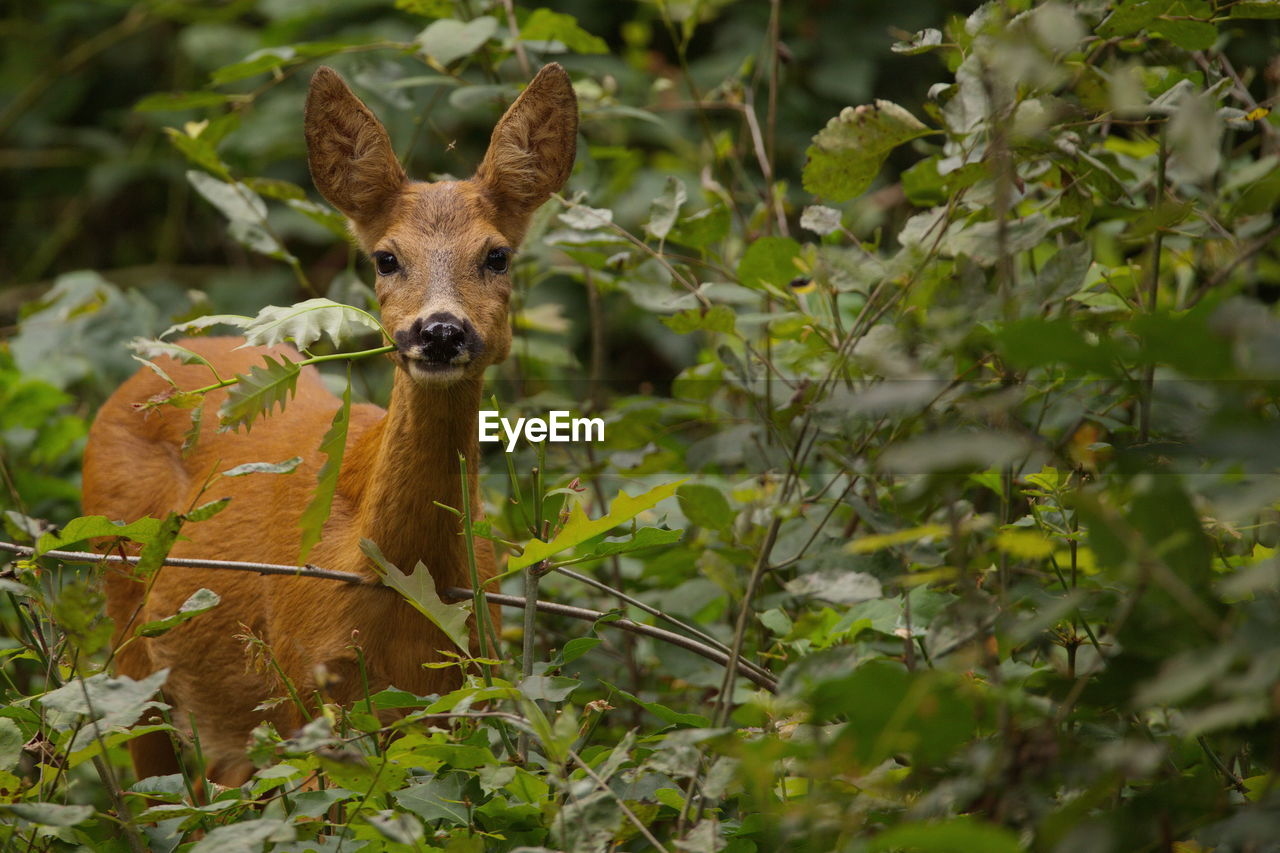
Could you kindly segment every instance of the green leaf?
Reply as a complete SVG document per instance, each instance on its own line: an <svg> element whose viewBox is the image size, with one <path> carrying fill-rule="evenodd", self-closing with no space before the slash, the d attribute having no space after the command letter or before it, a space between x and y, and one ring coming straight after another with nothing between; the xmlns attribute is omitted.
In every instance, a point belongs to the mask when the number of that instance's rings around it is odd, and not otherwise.
<svg viewBox="0 0 1280 853"><path fill-rule="evenodd" d="M621 539L604 539L593 545L588 545L582 552L584 556L601 557L616 555L679 542L683 535L683 530L673 530L651 527L645 527L637 530L633 536Z"/></svg>
<svg viewBox="0 0 1280 853"><path fill-rule="evenodd" d="M643 701L634 695L605 681L601 680L601 684L610 690L645 709L668 725L695 728L707 728L711 726L711 720L703 715L678 712L661 704Z"/></svg>
<svg viewBox="0 0 1280 853"><path fill-rule="evenodd" d="M665 239L676 222L680 209L687 197L683 182L674 176L668 176L664 190L650 205L650 218L644 227L652 235L661 241Z"/></svg>
<svg viewBox="0 0 1280 853"><path fill-rule="evenodd" d="M65 549L83 542L89 539L102 537L125 538L143 544L149 543L158 533L161 522L154 518L143 518L129 524L117 524L102 516L87 516L72 519L56 533L45 533L36 543L36 556L40 556L48 551Z"/></svg>
<svg viewBox="0 0 1280 853"><path fill-rule="evenodd" d="M734 333L736 326L736 315L732 309L725 305L715 305L708 309L692 308L668 317L661 318L662 323L679 334L687 334L696 331L709 331L727 333Z"/></svg>
<svg viewBox="0 0 1280 853"><path fill-rule="evenodd" d="M1152 34L1167 39L1183 49L1195 51L1212 49L1218 38L1218 30L1215 25L1206 21L1160 18L1149 28Z"/></svg>
<svg viewBox="0 0 1280 853"><path fill-rule="evenodd" d="M604 40L584 30L572 15L553 11L540 7L533 11L520 29L520 36L521 41L559 42L572 51L582 54L603 54L608 52L608 45Z"/></svg>
<svg viewBox="0 0 1280 853"><path fill-rule="evenodd" d="M262 817L258 817L248 820L214 828L190 849L190 853L261 853L269 842L286 842L296 839L296 831L293 825L281 819Z"/></svg>
<svg viewBox="0 0 1280 853"><path fill-rule="evenodd" d="M735 513L720 490L710 485L694 483L686 483L677 489L677 498L682 511L690 522L701 527L722 531L728 529L735 517Z"/></svg>
<svg viewBox="0 0 1280 853"><path fill-rule="evenodd" d="M204 172L188 169L187 176L188 180L201 196L218 208L227 219L233 222L244 221L257 223L266 219L267 211L265 203L255 192L243 183L220 180Z"/></svg>
<svg viewBox="0 0 1280 853"><path fill-rule="evenodd" d="M453 0L395 0L395 8L425 17L434 18L442 18L452 15L454 6Z"/></svg>
<svg viewBox="0 0 1280 853"><path fill-rule="evenodd" d="M1107 376L1118 374L1117 361L1129 355L1128 350L1108 340L1091 340L1069 319L1044 319L1037 317L1011 322L995 334L996 345L1002 356L1017 367L1028 368L1057 364L1087 372Z"/></svg>
<svg viewBox="0 0 1280 853"><path fill-rule="evenodd" d="M225 497L204 503L183 515L186 521L198 522L205 521L213 517L222 511L230 504L231 498Z"/></svg>
<svg viewBox="0 0 1280 853"><path fill-rule="evenodd" d="M731 217L728 207L719 202L709 207L686 216L678 220L670 236L672 241L700 249L725 239L730 231Z"/></svg>
<svg viewBox="0 0 1280 853"><path fill-rule="evenodd" d="M0 717L0 770L10 770L14 768L21 757L23 748L27 740L18 726L12 719L5 717Z"/></svg>
<svg viewBox="0 0 1280 853"><path fill-rule="evenodd" d="M361 309L325 298L314 298L289 306L266 306L244 328L247 346L271 346L290 340L301 350L306 350L323 335L327 335L336 347L365 331L381 331L381 325L370 315Z"/></svg>
<svg viewBox="0 0 1280 853"><path fill-rule="evenodd" d="M270 47L253 53L242 61L221 67L211 73L210 78L212 85L218 86L255 76L300 62L304 59L293 46Z"/></svg>
<svg viewBox="0 0 1280 853"><path fill-rule="evenodd" d="M800 245L793 238L776 236L757 239L749 245L737 267L738 279L742 285L756 290L773 288L784 293L789 282L802 273L795 263L800 254Z"/></svg>
<svg viewBox="0 0 1280 853"><path fill-rule="evenodd" d="M659 486L633 498L623 492L619 492L606 515L596 520L588 519L580 504L575 503L568 520L551 542L544 542L535 539L527 544L523 553L508 559L508 570L521 569L595 538L628 521L674 494L683 480Z"/></svg>
<svg viewBox="0 0 1280 853"><path fill-rule="evenodd" d="M400 592L410 603L449 638L463 654L469 654L467 620L471 610L471 602L465 601L454 604L445 604L437 593L434 579L422 562L418 562L413 573L407 575L385 559L375 542L362 538L360 545L362 552L371 559L383 582Z"/></svg>
<svg viewBox="0 0 1280 853"><path fill-rule="evenodd" d="M177 613L165 618L145 623L136 627L135 634L142 637L155 637L166 633L173 628L217 606L221 601L220 595L206 588L200 588L193 593L180 607Z"/></svg>
<svg viewBox="0 0 1280 853"><path fill-rule="evenodd" d="M231 96L213 91L192 91L194 92L157 93L144 97L136 103L133 109L138 112L170 112L219 106L231 100Z"/></svg>
<svg viewBox="0 0 1280 853"><path fill-rule="evenodd" d="M23 820L44 826L65 827L75 826L88 820L95 814L93 805L63 805L45 802L22 802L20 803L0 804L0 812L6 812Z"/></svg>
<svg viewBox="0 0 1280 853"><path fill-rule="evenodd" d="M282 411L287 401L296 391L296 383L301 370L297 363L284 358L277 360L271 356L263 355L265 366L253 366L249 373L238 376L239 381L228 389L228 396L218 411L220 422L223 426L233 430L242 425L249 431L254 420L261 414L270 414L278 403Z"/></svg>
<svg viewBox="0 0 1280 853"><path fill-rule="evenodd" d="M240 464L221 473L223 477L237 477L257 473L280 474L289 474L296 470L302 461L302 457L296 456L290 459L277 463L257 462Z"/></svg>
<svg viewBox="0 0 1280 853"><path fill-rule="evenodd" d="M1280 19L1280 0L1242 0L1230 6L1230 14L1231 18L1254 19Z"/></svg>
<svg viewBox="0 0 1280 853"><path fill-rule="evenodd" d="M191 136L178 129L166 127L164 131L171 144L190 162L226 180L231 179L228 168L221 160L213 143L203 136Z"/></svg>
<svg viewBox="0 0 1280 853"><path fill-rule="evenodd" d="M803 171L803 187L809 192L832 201L843 201L860 195L870 187L889 153L900 144L930 133L929 129L903 108L889 101L878 100L872 105L846 108L814 136Z"/></svg>
<svg viewBox="0 0 1280 853"><path fill-rule="evenodd" d="M483 15L464 23L450 18L435 21L420 33L416 39L423 52L441 66L445 66L478 50L497 33L499 23L493 16Z"/></svg>
<svg viewBox="0 0 1280 853"><path fill-rule="evenodd" d="M915 823L905 822L889 828L878 834L867 844L866 849L872 853L892 853L907 850L923 853L972 853L977 850L986 853L1019 853L1024 849L1017 836L1007 828L994 824L983 822L969 816L959 816L935 823Z"/></svg>
<svg viewBox="0 0 1280 853"><path fill-rule="evenodd" d="M1098 35L1104 38L1112 38L1136 33L1170 8L1175 0L1124 0L1102 21L1097 30Z"/></svg>
<svg viewBox="0 0 1280 853"><path fill-rule="evenodd" d="M161 568L178 537L185 517L180 514L171 512L159 524L156 534L150 542L145 544L139 560L134 569L134 574L141 578L148 578Z"/></svg>
<svg viewBox="0 0 1280 853"><path fill-rule="evenodd" d="M430 777L418 784L413 784L394 793L396 804L430 823L444 821L452 825L465 826L470 824L469 808L463 803L465 787L471 775L458 771L452 771Z"/></svg>
<svg viewBox="0 0 1280 853"><path fill-rule="evenodd" d="M601 644L602 640L596 637L576 637L566 642L560 652L558 662L560 666L566 665L579 658Z"/></svg>
<svg viewBox="0 0 1280 853"><path fill-rule="evenodd" d="M342 397L341 405L335 413L330 426L321 442L320 450L327 457L317 476L317 485L313 496L300 517L301 544L298 562L304 564L313 546L320 541L324 525L328 519L340 474L350 422L351 396L350 375Z"/></svg>
<svg viewBox="0 0 1280 853"><path fill-rule="evenodd" d="M580 680L561 676L552 676L530 675L521 681L517 688L528 698L534 700L543 700L551 702L561 702L568 698L581 684Z"/></svg>
<svg viewBox="0 0 1280 853"><path fill-rule="evenodd" d="M57 731L66 731L79 725L85 716L96 720L100 728L127 728L137 722L150 709L168 707L151 699L166 681L169 671L166 667L139 681L126 676L110 676L104 672L81 680L75 679L39 698L39 702L45 710L49 724ZM87 726L80 731L86 741L94 739L93 726Z"/></svg>
<svg viewBox="0 0 1280 853"><path fill-rule="evenodd" d="M811 205L804 208L800 221L801 227L814 233L824 236L840 231L842 216L841 212L835 208L819 205Z"/></svg>

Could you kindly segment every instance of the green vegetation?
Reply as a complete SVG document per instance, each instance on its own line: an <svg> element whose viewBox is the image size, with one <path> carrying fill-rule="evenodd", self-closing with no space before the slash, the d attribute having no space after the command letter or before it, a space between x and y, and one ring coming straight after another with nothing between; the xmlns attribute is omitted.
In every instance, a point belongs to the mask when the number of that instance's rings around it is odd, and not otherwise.
<svg viewBox="0 0 1280 853"><path fill-rule="evenodd" d="M335 65L379 114L413 176L469 175L497 116L538 64L556 59L571 72L583 111L578 165L564 193L541 210L515 266L515 344L491 384L505 416L569 409L606 419L606 444L493 447L484 460L485 521L459 527L510 551L505 590L598 611L593 622L550 613L509 613L486 677L439 698L385 690L348 709L325 704L302 732L258 731L253 781L197 797L198 751L180 776L133 780L124 743L169 722L139 725L164 675L138 682L112 676L98 566L15 556L0 577L4 708L0 710L0 836L9 850L884 851L1269 851L1280 837L1280 562L1279 393L1280 389L1280 121L1269 111L1280 88L1278 0L1007 0L985 4L659 0L530 6L485 0L20 1L11 5L0 66L0 166L6 227L0 235L0 494L6 540L52 551L105 532L145 543L153 567L178 535L178 520L116 527L78 517L80 453L95 407L144 359L173 350L160 331L218 313L258 340L295 340L357 398L384 402L390 370L381 359L344 359L380 351L367 268L306 176L301 117L306 78L318 62ZM224 420L245 425L284 401L294 368L276 363L236 386ZM696 637L744 656L734 667L611 624L624 618ZM452 635L465 630L462 613L413 576L386 577ZM139 632L161 633L218 605L207 596ZM318 526L334 484L323 482L308 522ZM291 465L267 458L264 476L293 476ZM387 727L375 711L407 712Z"/></svg>

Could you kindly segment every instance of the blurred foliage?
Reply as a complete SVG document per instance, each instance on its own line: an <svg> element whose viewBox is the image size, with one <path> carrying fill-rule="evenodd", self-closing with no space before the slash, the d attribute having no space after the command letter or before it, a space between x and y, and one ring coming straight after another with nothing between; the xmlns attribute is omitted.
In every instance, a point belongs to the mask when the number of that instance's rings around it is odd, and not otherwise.
<svg viewBox="0 0 1280 853"><path fill-rule="evenodd" d="M583 410L606 419L606 444L525 446L485 457L486 521L472 528L625 590L628 602L555 571L541 580L541 595L664 626L681 619L778 678L774 693L684 650L594 624L538 616L531 676L521 678L514 641L488 687L477 681L443 698L384 691L350 709L328 706L302 732L258 732L255 779L199 803L188 775L132 781L124 752L157 687L104 672L106 635L93 578L47 558L15 561L1 579L8 706L0 712L0 836L21 849L362 850L1094 850L1262 851L1279 848L1280 528L1276 394L1280 377L1277 66L1280 5L1272 0L1108 0L971 4L692 0L510 7L481 0L239 0L223 3L12 2L0 67L0 176L6 228L0 236L0 445L7 538L31 542L77 515L77 467L88 417L141 356L166 351L159 331L217 310L254 336L281 316L260 308L314 298L370 309L366 273L335 214L309 190L300 125L306 76L319 60L338 68L383 119L412 175L469 175L498 114L527 78L522 62L561 61L571 73L584 112L578 165L567 189L541 211L517 263L514 356L491 376L505 413ZM288 335L317 356L345 335L371 349L349 310L318 302ZM378 362L354 377L355 396L384 400L388 370ZM39 541L75 545L100 524L90 520ZM508 752L505 727L529 736L527 762ZM445 710L465 716L450 729L422 721ZM382 728L373 713L392 707L409 716ZM482 700L507 716L464 718ZM246 393L230 419L260 414ZM154 542L156 524L119 533Z"/></svg>

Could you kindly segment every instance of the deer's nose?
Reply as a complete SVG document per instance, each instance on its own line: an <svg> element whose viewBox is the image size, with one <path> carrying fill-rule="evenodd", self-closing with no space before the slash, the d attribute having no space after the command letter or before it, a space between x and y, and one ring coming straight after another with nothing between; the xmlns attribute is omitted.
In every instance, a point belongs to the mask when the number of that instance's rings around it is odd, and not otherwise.
<svg viewBox="0 0 1280 853"><path fill-rule="evenodd" d="M451 314L434 314L429 317L416 319L410 333L411 338L420 346L423 358L430 363L443 364L452 363L466 348L467 336L463 321Z"/></svg>

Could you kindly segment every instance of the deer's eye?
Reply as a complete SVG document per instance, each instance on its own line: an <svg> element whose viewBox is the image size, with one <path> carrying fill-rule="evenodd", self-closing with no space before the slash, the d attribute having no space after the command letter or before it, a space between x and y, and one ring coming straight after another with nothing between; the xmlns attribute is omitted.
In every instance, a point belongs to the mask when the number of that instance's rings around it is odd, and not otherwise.
<svg viewBox="0 0 1280 853"><path fill-rule="evenodd" d="M484 264L485 268L490 271L497 274L506 273L510 268L511 251L506 248L497 248L488 252Z"/></svg>
<svg viewBox="0 0 1280 853"><path fill-rule="evenodd" d="M396 272L400 269L400 265L396 256L389 252L383 251L378 251L373 253L372 257L378 274L382 276L390 275Z"/></svg>

